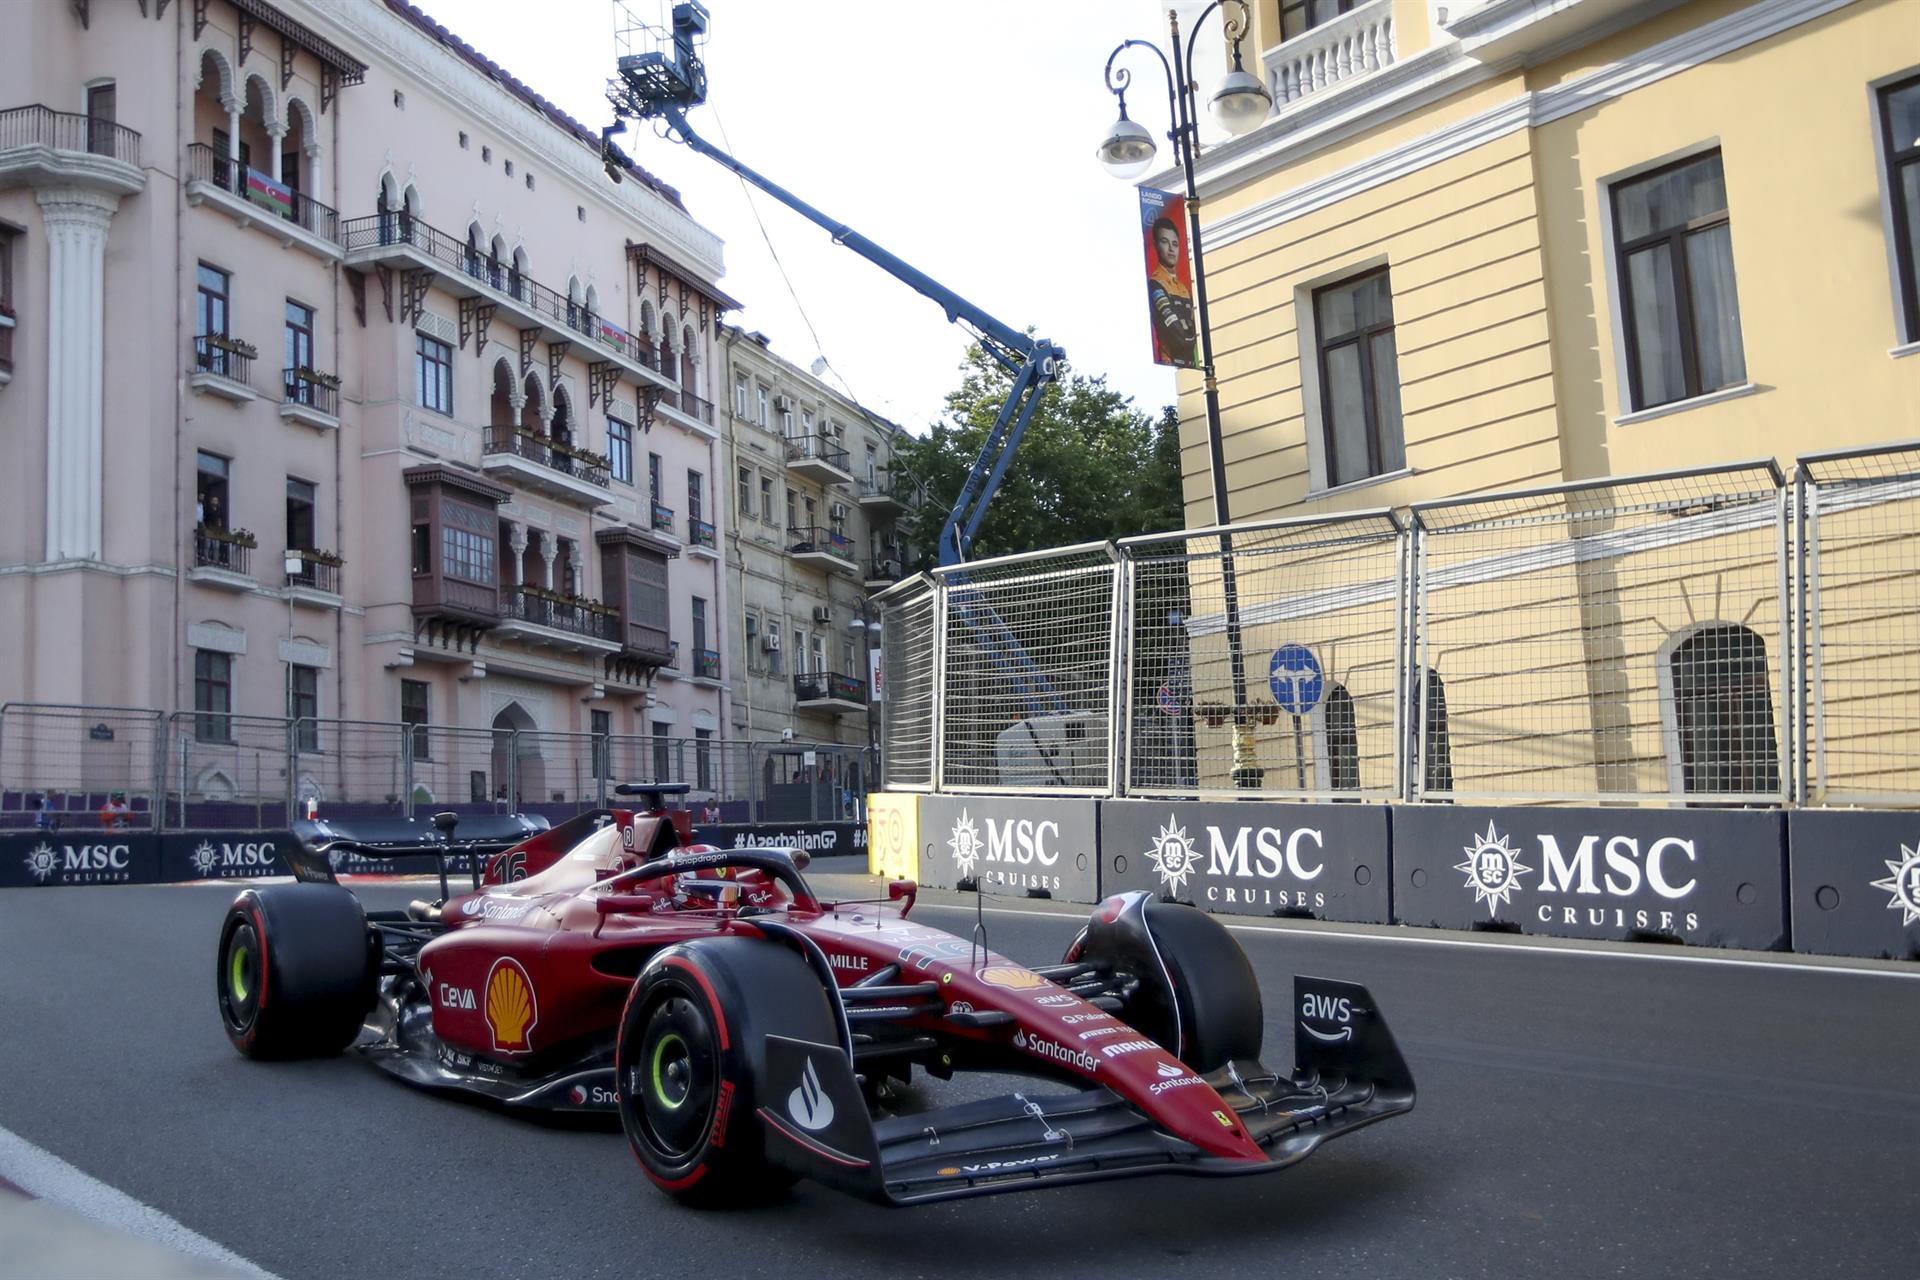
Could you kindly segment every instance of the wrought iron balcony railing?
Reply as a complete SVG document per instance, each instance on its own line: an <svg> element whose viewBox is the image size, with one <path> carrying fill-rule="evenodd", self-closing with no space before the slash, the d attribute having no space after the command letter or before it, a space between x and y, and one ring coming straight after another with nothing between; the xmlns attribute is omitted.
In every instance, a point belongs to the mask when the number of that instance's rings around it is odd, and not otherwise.
<svg viewBox="0 0 1920 1280"><path fill-rule="evenodd" d="M830 437L819 435L810 435L790 439L787 444L787 462L813 461L845 471L850 471L849 454Z"/></svg>
<svg viewBox="0 0 1920 1280"><path fill-rule="evenodd" d="M704 648L694 649L694 674L696 678L714 680L720 679L720 654L716 650Z"/></svg>
<svg viewBox="0 0 1920 1280"><path fill-rule="evenodd" d="M201 568L215 568L246 576L251 576L250 557L257 544L250 537L227 530L204 525L196 528L194 535L195 566Z"/></svg>
<svg viewBox="0 0 1920 1280"><path fill-rule="evenodd" d="M251 346L222 335L202 335L194 339L194 371L214 374L244 385L250 385L254 350Z"/></svg>
<svg viewBox="0 0 1920 1280"><path fill-rule="evenodd" d="M59 112L38 104L0 111L0 151L19 147L44 146L54 150L80 152L104 156L136 166L140 165L140 134L122 125L81 114Z"/></svg>
<svg viewBox="0 0 1920 1280"><path fill-rule="evenodd" d="M713 425L715 418L715 409L713 403L698 396L688 390L683 388L662 392L660 403L701 421L708 425Z"/></svg>
<svg viewBox="0 0 1920 1280"><path fill-rule="evenodd" d="M690 518L689 523L690 540L695 546L715 548L717 544L717 534L715 525L711 522Z"/></svg>
<svg viewBox="0 0 1920 1280"><path fill-rule="evenodd" d="M261 171L244 165L206 144L194 143L188 147L188 179L206 182L334 244L340 244L339 220L336 210Z"/></svg>
<svg viewBox="0 0 1920 1280"><path fill-rule="evenodd" d="M849 537L830 528L818 526L790 527L788 549L791 554L823 553L835 556L851 564L855 560L852 541Z"/></svg>
<svg viewBox="0 0 1920 1280"><path fill-rule="evenodd" d="M898 581L904 574L902 561L894 557L883 557L871 560L868 565L866 581Z"/></svg>
<svg viewBox="0 0 1920 1280"><path fill-rule="evenodd" d="M795 673L793 680L796 698L800 702L835 700L865 702L866 681L837 673L827 672Z"/></svg>
<svg viewBox="0 0 1920 1280"><path fill-rule="evenodd" d="M342 244L348 253L384 246L408 246L443 268L475 280L519 304L525 310L609 348L634 363L653 369L660 363L636 336L589 310L583 302L566 297L506 263L480 253L474 246L406 213L391 211L342 223Z"/></svg>
<svg viewBox="0 0 1920 1280"><path fill-rule="evenodd" d="M286 586L301 587L337 595L339 591L340 565L335 557L310 549L289 548L286 553L288 560L300 560L299 567L286 575Z"/></svg>
<svg viewBox="0 0 1920 1280"><path fill-rule="evenodd" d="M608 470L597 462L580 458L567 451L568 447L551 439L510 427L489 427L484 434L484 453L496 455L504 454L526 459L548 469L575 478L604 489L611 487Z"/></svg>
<svg viewBox="0 0 1920 1280"><path fill-rule="evenodd" d="M333 417L338 417L338 381L309 369L289 368L283 370L283 403L308 407Z"/></svg>
<svg viewBox="0 0 1920 1280"><path fill-rule="evenodd" d="M560 597L538 588L518 586L503 588L505 616L511 619L597 640L618 642L618 620L616 612L610 607L579 599Z"/></svg>

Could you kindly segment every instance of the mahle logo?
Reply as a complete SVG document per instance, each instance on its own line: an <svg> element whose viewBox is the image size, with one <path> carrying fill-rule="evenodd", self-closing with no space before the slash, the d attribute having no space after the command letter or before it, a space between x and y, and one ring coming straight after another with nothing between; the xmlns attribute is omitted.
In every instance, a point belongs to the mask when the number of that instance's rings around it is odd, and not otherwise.
<svg viewBox="0 0 1920 1280"><path fill-rule="evenodd" d="M1914 849L1901 845L1901 858L1883 860L1890 874L1888 878L1872 882L1872 887L1888 891L1891 896L1888 909L1903 912L1902 928L1920 922L1920 841Z"/></svg>
<svg viewBox="0 0 1920 1280"><path fill-rule="evenodd" d="M962 815L952 829L948 844L954 856L958 872L961 877L971 876L975 865L981 855L982 847L980 835L967 810L963 809Z"/></svg>
<svg viewBox="0 0 1920 1280"><path fill-rule="evenodd" d="M1152 846L1144 855L1154 867L1162 882L1163 888L1177 895L1183 890L1186 882L1196 871L1200 858L1198 850L1183 828L1178 824L1177 816L1170 814L1168 823L1156 832Z"/></svg>
<svg viewBox="0 0 1920 1280"><path fill-rule="evenodd" d="M1534 869L1520 862L1518 850L1510 847L1505 836L1498 833L1491 820L1485 835L1475 837L1474 843L1464 848L1468 859L1454 868L1467 874L1466 887L1474 890L1477 903L1487 902L1490 919L1499 907L1505 905L1520 886L1520 877Z"/></svg>

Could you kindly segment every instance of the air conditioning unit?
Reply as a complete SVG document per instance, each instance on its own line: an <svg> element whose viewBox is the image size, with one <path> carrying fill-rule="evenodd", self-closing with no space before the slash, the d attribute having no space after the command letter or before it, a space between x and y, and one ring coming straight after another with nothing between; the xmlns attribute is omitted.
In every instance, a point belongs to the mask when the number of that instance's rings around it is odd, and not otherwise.
<svg viewBox="0 0 1920 1280"><path fill-rule="evenodd" d="M777 395L774 399L774 405L777 411L783 412L789 412L792 408L792 403L789 397L782 395Z"/></svg>
<svg viewBox="0 0 1920 1280"><path fill-rule="evenodd" d="M768 630L762 638L762 649L766 652L778 652L780 648L780 636L777 630Z"/></svg>
<svg viewBox="0 0 1920 1280"><path fill-rule="evenodd" d="M830 520L836 524L846 519L849 509L842 503L831 503L830 508Z"/></svg>
<svg viewBox="0 0 1920 1280"><path fill-rule="evenodd" d="M815 605L812 611L813 620L817 624L826 624L832 621L831 607Z"/></svg>

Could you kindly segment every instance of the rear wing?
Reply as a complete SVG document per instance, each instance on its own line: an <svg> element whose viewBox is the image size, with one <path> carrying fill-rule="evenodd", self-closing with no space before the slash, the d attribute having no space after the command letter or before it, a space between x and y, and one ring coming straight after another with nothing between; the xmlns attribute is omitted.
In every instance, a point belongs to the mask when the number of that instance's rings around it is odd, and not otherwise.
<svg viewBox="0 0 1920 1280"><path fill-rule="evenodd" d="M464 816L445 811L430 818L298 819L292 824L299 850L283 854L299 881L337 884L329 855L335 852L349 852L380 860L422 855L436 859L443 900L448 894L447 870L450 857L467 856L475 888L479 887L480 862L548 829L547 819L534 815L483 814Z"/></svg>

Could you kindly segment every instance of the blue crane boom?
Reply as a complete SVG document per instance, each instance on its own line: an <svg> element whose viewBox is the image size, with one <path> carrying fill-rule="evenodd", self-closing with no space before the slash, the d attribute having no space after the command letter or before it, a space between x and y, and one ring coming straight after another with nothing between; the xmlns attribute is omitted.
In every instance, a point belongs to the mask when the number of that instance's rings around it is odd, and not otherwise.
<svg viewBox="0 0 1920 1280"><path fill-rule="evenodd" d="M672 47L623 55L618 60L619 78L608 88L617 121L601 134L608 173L618 182L624 158L611 141L629 119L661 120L670 136L717 163L827 231L831 237L941 307L949 320L971 331L986 352L1012 375L1009 393L948 514L939 538L935 561L942 566L964 564L981 523L1048 385L1065 376L1066 353L1054 344L1011 327L842 222L831 217L702 137L687 121L686 110L706 100L706 75L697 44L707 31L708 13L696 0L684 0L672 9ZM950 598L968 628L1001 654L1034 715L1069 710L1005 624L973 586L958 578L949 581L962 589Z"/></svg>

